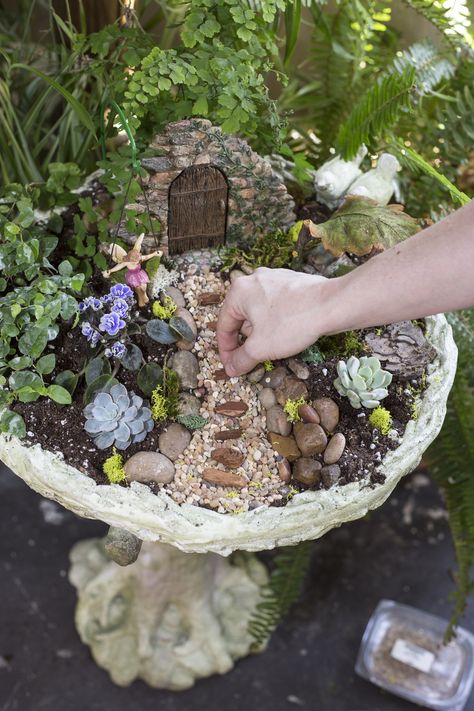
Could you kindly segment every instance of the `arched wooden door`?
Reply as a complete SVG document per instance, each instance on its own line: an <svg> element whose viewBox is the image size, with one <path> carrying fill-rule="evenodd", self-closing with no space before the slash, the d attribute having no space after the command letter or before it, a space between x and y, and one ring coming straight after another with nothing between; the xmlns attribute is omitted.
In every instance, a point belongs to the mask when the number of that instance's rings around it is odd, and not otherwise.
<svg viewBox="0 0 474 711"><path fill-rule="evenodd" d="M224 243L225 237L227 210L228 188L227 182L220 170L212 166L198 165L185 169L171 184L169 194L168 239L169 255L176 255L188 250L215 247Z"/></svg>

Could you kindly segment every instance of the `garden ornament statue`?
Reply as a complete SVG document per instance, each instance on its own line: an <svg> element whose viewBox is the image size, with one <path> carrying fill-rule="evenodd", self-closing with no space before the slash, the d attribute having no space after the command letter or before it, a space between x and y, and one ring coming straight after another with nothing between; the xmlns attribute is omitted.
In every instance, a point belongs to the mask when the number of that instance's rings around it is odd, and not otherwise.
<svg viewBox="0 0 474 711"><path fill-rule="evenodd" d="M162 251L155 251L147 255L142 255L141 250L144 234L141 234L137 239L133 247L128 253L118 245L114 244L108 252L117 265L103 272L103 276L107 278L114 272L127 268L127 272L125 278L127 285L134 289L137 296L138 306L142 307L148 303L147 286L149 279L148 275L145 270L141 267L142 263L154 257L162 257Z"/></svg>
<svg viewBox="0 0 474 711"><path fill-rule="evenodd" d="M396 187L395 178L397 171L400 170L401 166L396 157L388 153L383 153L379 158L375 168L363 174L352 183L347 194L371 198L381 205L386 205L390 200Z"/></svg>
<svg viewBox="0 0 474 711"><path fill-rule="evenodd" d="M361 174L360 164L367 153L367 148L363 145L359 150L355 158L350 161L345 161L339 155L323 164L314 174L314 185L318 201L325 204L332 209L338 207L341 200L346 193L348 189Z"/></svg>

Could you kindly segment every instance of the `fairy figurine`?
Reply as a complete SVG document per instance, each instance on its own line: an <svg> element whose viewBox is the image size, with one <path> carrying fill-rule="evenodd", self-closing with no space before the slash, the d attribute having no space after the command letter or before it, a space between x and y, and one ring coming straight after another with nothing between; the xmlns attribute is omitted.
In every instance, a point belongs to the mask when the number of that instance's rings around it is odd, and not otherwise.
<svg viewBox="0 0 474 711"><path fill-rule="evenodd" d="M132 249L128 253L118 245L113 245L108 252L117 265L110 269L102 272L103 276L107 278L113 273L126 268L127 272L125 276L125 281L127 285L134 289L137 297L139 307L146 305L149 301L147 293L147 285L149 281L149 277L145 270L141 267L142 263L154 257L162 257L162 251L155 251L147 255L142 255L141 250L144 234L143 232L137 239Z"/></svg>

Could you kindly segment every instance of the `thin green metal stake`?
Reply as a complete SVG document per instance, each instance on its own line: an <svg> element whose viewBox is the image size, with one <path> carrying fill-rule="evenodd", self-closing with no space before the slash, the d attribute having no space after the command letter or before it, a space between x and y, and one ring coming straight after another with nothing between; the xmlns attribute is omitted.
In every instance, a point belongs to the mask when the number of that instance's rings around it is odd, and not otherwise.
<svg viewBox="0 0 474 711"><path fill-rule="evenodd" d="M106 159L106 137L105 114L106 107L110 107L119 116L122 128L126 133L129 140L131 152L131 162L132 168L135 173L139 172L141 165L137 157L137 149L134 137L129 126L128 121L121 107L113 100L109 99L106 99L101 102L100 109L100 137L103 161ZM109 119L109 123L113 118L113 114Z"/></svg>

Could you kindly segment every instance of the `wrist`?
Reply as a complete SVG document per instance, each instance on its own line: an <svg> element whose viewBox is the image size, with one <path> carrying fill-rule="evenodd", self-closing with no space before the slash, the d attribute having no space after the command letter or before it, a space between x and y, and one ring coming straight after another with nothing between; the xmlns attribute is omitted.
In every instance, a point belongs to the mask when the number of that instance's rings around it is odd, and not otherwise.
<svg viewBox="0 0 474 711"><path fill-rule="evenodd" d="M339 333L350 328L350 299L345 295L347 290L348 274L340 277L329 278L319 281L315 286L314 303L317 309L318 319L318 337L325 335L330 335Z"/></svg>

